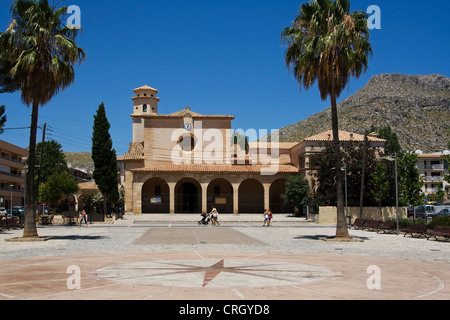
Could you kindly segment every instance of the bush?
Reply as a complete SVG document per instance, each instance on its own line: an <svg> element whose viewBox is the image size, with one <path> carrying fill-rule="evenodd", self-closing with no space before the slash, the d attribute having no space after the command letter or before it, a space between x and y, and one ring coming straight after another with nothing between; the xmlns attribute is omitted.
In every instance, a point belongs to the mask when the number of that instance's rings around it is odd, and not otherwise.
<svg viewBox="0 0 450 320"><path fill-rule="evenodd" d="M434 229L437 226L450 226L450 216L437 216L439 217L435 217L430 223L428 228L430 229Z"/></svg>
<svg viewBox="0 0 450 320"><path fill-rule="evenodd" d="M422 218L416 219L415 220L414 222L413 219L407 218L400 218L399 221L399 228L402 229L408 229L413 224L426 224L426 220ZM386 220L388 221L392 221L396 222L396 219L394 218L390 218Z"/></svg>

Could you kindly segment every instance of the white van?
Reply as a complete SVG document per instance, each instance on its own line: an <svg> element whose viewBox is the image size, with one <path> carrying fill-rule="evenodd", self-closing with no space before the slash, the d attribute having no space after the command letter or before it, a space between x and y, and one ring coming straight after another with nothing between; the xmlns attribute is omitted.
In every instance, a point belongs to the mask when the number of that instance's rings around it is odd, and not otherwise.
<svg viewBox="0 0 450 320"><path fill-rule="evenodd" d="M420 217L421 218L432 217L436 214L435 207L434 205L421 205L417 207L416 208L415 212L416 214L416 218Z"/></svg>

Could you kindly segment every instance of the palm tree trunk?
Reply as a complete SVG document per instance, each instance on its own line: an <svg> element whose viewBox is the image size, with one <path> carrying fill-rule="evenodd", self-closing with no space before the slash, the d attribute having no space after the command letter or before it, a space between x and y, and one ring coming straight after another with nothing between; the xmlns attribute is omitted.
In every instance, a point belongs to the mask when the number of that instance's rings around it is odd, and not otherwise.
<svg viewBox="0 0 450 320"><path fill-rule="evenodd" d="M37 237L38 235L36 225L36 214L34 190L34 183L35 161L36 153L35 155L36 143L37 129L38 117L39 105L37 102L33 102L32 109L31 121L30 138L29 146L28 167L28 171L26 177L26 203L24 224L24 228L23 237Z"/></svg>
<svg viewBox="0 0 450 320"><path fill-rule="evenodd" d="M332 92L331 95L332 127L333 137L334 159L336 178L337 205L337 218L336 237L343 238L347 238L349 237L344 208L343 178L341 168L341 164L340 145L339 140L338 119L337 112L336 97L334 92Z"/></svg>

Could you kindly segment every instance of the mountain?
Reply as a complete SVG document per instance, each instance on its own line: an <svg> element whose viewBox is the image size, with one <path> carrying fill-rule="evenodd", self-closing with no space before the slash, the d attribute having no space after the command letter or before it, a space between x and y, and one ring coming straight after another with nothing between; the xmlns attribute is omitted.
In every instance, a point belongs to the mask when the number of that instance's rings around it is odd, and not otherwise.
<svg viewBox="0 0 450 320"><path fill-rule="evenodd" d="M94 164L91 155L91 153L87 152L64 152L68 166L74 168L83 169L87 172L92 172L94 168Z"/></svg>
<svg viewBox="0 0 450 320"><path fill-rule="evenodd" d="M338 104L339 129L363 134L365 129L369 129L372 124L377 127L388 125L396 132L403 148L411 151L420 150L424 152L432 152L445 150L450 139L450 78L437 74L421 76L394 74L383 74L372 77L366 85L354 94ZM329 108L295 124L279 129L279 142L294 142L331 129L331 112Z"/></svg>

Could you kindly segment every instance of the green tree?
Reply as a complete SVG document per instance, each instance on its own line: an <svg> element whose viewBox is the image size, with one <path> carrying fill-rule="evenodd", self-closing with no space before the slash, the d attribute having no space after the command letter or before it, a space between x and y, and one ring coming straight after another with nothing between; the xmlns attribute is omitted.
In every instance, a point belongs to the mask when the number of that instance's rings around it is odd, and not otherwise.
<svg viewBox="0 0 450 320"><path fill-rule="evenodd" d="M49 203L50 208L53 208L57 206L58 202L66 197L75 193L79 190L78 186L75 180L66 172L59 173L55 173L48 178L47 182L43 183L40 189L39 201Z"/></svg>
<svg viewBox="0 0 450 320"><path fill-rule="evenodd" d="M19 85L15 82L11 75L10 71L12 68L12 62L9 57L7 48L10 46L11 37L0 37L0 93L10 92L9 93L16 91L20 89ZM12 33L17 24L17 21L13 20L7 29L6 33Z"/></svg>
<svg viewBox="0 0 450 320"><path fill-rule="evenodd" d="M40 183L45 183L52 174L57 172L58 173L65 172L70 173L64 152L62 150L62 145L53 139L48 141L38 143L36 147L36 159L39 159L40 164Z"/></svg>
<svg viewBox="0 0 450 320"><path fill-rule="evenodd" d="M336 179L335 180L336 172L333 161L334 157L334 150L332 144L326 144L322 151L311 158L310 163L311 168L314 169L314 176L317 182L317 188L316 195L318 203L329 206L336 206L337 201L336 194L333 190L335 189ZM358 206L360 202L362 166L364 147L361 143L345 143L342 148L342 162L346 167L347 190L348 206ZM375 165L376 159L376 149L369 146L366 151L365 161L363 198L366 205L374 204L373 198L370 190L372 187L370 177Z"/></svg>
<svg viewBox="0 0 450 320"><path fill-rule="evenodd" d="M378 133L378 137L382 139L385 139L386 141L384 149L385 149L384 154L389 155L394 155L395 153L400 154L402 150L401 146L399 142L397 134L395 133L389 125L384 126L379 128L372 125L370 131Z"/></svg>
<svg viewBox="0 0 450 320"><path fill-rule="evenodd" d="M102 102L97 110L94 120L92 143L92 157L94 165L93 177L99 189L103 195L104 209L104 214L107 215L107 201L115 202L118 198L117 162L116 155L116 151L112 148L113 144L109 133L110 125L107 118L104 103Z"/></svg>
<svg viewBox="0 0 450 320"><path fill-rule="evenodd" d="M445 154L447 155L442 155L442 156L447 163L447 165L450 165L450 154ZM448 174L444 174L444 178L449 184L450 182L450 170L448 170ZM450 141L449 141L447 146L450 151ZM450 129L449 132L450 134Z"/></svg>
<svg viewBox="0 0 450 320"><path fill-rule="evenodd" d="M422 204L424 199L424 195L422 191L422 187L424 186L424 183L420 176L419 170L417 167L417 154L412 152L406 151L401 153L398 157L398 168L399 190L399 203L403 205L409 205L416 206Z"/></svg>
<svg viewBox="0 0 450 320"><path fill-rule="evenodd" d="M301 175L293 175L289 176L285 184L285 194L281 195L284 202L295 207L300 211L303 206L307 205L309 200L308 195L309 187L306 178Z"/></svg>
<svg viewBox="0 0 450 320"><path fill-rule="evenodd" d="M97 193L98 192L92 191L86 191L79 195L78 199L79 207L85 210L88 214L93 213L94 213L94 198Z"/></svg>
<svg viewBox="0 0 450 320"><path fill-rule="evenodd" d="M372 187L371 192L375 200L377 201L380 212L381 217L381 209L382 201L386 199L388 195L390 190L390 186L389 182L387 178L387 168L386 164L380 161L375 163L375 166L370 178L372 183Z"/></svg>
<svg viewBox="0 0 450 320"><path fill-rule="evenodd" d="M285 54L285 61L288 68L292 67L295 79L308 90L317 80L321 97L323 101L330 97L331 107L334 156L334 167L341 168L340 146L338 132L337 99L348 83L352 76L358 77L367 70L368 62L368 57L372 52L371 46L369 42L369 31L367 23L367 13L360 11L350 12L350 0L314 0L301 5L299 14L295 19L291 27L286 27L282 33L282 38L289 44ZM337 169L336 174L337 216L336 237L349 238L344 209L343 176L341 171Z"/></svg>
<svg viewBox="0 0 450 320"><path fill-rule="evenodd" d="M32 105L29 148L28 165L28 171L26 179L26 204L23 237L34 237L38 236L35 219L35 201L34 190L39 187L34 184L36 157L36 139L39 107L49 102L58 92L63 90L73 83L75 78L74 65L83 61L85 57L84 51L76 45L75 40L78 30L69 28L64 25L67 6L56 10L45 0L36 1L30 0L17 0L12 3L11 9L14 26L10 27L5 33L0 33L0 42L3 52L3 59L10 66L9 75L20 89L22 99L28 106Z"/></svg>

